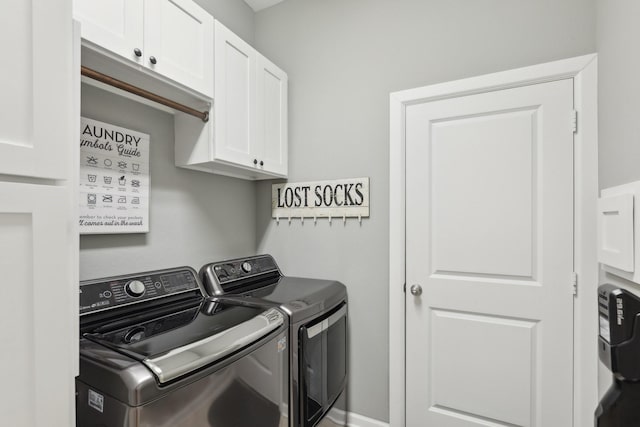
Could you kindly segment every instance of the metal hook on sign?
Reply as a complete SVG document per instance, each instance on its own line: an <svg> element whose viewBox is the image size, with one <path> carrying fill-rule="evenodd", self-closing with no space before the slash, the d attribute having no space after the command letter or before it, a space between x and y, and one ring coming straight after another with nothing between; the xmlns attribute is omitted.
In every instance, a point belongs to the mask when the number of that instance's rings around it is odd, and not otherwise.
<svg viewBox="0 0 640 427"><path fill-rule="evenodd" d="M277 225L279 225L279 224L280 219L278 215L276 218Z"/></svg>
<svg viewBox="0 0 640 427"><path fill-rule="evenodd" d="M304 216L302 216L300 217L301 221L301 225L305 224L304 223Z"/></svg>
<svg viewBox="0 0 640 427"><path fill-rule="evenodd" d="M343 215L343 224L346 225L346 215Z"/></svg>
<svg viewBox="0 0 640 427"><path fill-rule="evenodd" d="M330 214L328 217L329 225L331 225L332 221L332 217Z"/></svg>
<svg viewBox="0 0 640 427"><path fill-rule="evenodd" d="M314 225L318 224L317 223L317 217L315 216L313 217Z"/></svg>
<svg viewBox="0 0 640 427"><path fill-rule="evenodd" d="M361 226L362 222L362 216L360 215L358 217L359 223Z"/></svg>
<svg viewBox="0 0 640 427"><path fill-rule="evenodd" d="M289 225L291 225L291 217L289 217L288 220Z"/></svg>

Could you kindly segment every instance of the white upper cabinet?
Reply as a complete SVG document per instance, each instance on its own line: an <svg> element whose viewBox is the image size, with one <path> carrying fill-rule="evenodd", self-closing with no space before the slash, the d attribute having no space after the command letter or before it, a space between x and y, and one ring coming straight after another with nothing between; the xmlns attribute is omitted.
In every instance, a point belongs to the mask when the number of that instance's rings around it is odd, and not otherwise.
<svg viewBox="0 0 640 427"><path fill-rule="evenodd" d="M213 42L214 20L212 16L194 2L189 0L74 0L74 15L82 24L82 38L93 45L138 64L188 88L211 98L213 97Z"/></svg>
<svg viewBox="0 0 640 427"><path fill-rule="evenodd" d="M204 124L196 119L180 114L175 116L176 148L176 165L183 167L248 179L270 179L287 176L288 169L287 102L287 91L288 79L286 74L231 31L216 20L215 25L215 99L212 115L215 119L210 123Z"/></svg>
<svg viewBox="0 0 640 427"><path fill-rule="evenodd" d="M213 44L214 18L191 0L146 0L145 5L145 28L144 32L146 65L157 72L184 85L204 94L213 95Z"/></svg>
<svg viewBox="0 0 640 427"><path fill-rule="evenodd" d="M69 142L75 131L72 127L70 111L66 106L71 104L73 75L71 64L72 46L72 26L69 5L64 1L40 1L8 0L7 4L3 3L4 13L0 14L0 40L3 56L0 104L0 174L14 175L50 179L68 179L71 153Z"/></svg>
<svg viewBox="0 0 640 427"><path fill-rule="evenodd" d="M257 157L255 116L256 110L256 53L253 48L217 21L215 27L215 154L216 158L248 167L253 167L253 161L258 162Z"/></svg>
<svg viewBox="0 0 640 427"><path fill-rule="evenodd" d="M257 54L257 79L256 86L257 110L261 113L257 114L257 131L256 135L258 140L257 146L261 148L261 152L258 156L261 160L263 169L285 177L288 171L287 128L287 113L288 109L287 100L288 77L285 73L262 55Z"/></svg>
<svg viewBox="0 0 640 427"><path fill-rule="evenodd" d="M94 44L123 57L139 63L143 61L142 55L144 51L143 37L144 5L143 0L74 0L74 18L81 22L82 38Z"/></svg>

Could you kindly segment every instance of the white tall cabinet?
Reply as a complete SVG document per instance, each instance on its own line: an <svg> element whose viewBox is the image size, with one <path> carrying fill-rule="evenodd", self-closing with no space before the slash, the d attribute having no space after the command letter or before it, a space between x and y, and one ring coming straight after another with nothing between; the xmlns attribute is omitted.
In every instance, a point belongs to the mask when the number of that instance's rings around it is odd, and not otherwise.
<svg viewBox="0 0 640 427"><path fill-rule="evenodd" d="M70 0L27 1L21 0L5 0L2 5L4 12L0 14L0 42L4 58L0 88L0 226L0 335L3 341L0 368L0 426L73 426L75 417L74 378L77 374L78 262L78 243L76 215L79 79L74 59L79 53L75 43Z"/></svg>

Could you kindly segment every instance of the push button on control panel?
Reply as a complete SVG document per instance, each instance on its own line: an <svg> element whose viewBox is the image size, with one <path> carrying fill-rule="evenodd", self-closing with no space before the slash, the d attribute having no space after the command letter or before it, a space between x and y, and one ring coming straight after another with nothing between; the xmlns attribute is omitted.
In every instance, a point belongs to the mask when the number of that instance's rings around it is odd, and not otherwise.
<svg viewBox="0 0 640 427"><path fill-rule="evenodd" d="M138 297L142 296L145 292L145 287L144 283L138 280L133 280L128 282L125 286L125 291L129 296L134 297Z"/></svg>

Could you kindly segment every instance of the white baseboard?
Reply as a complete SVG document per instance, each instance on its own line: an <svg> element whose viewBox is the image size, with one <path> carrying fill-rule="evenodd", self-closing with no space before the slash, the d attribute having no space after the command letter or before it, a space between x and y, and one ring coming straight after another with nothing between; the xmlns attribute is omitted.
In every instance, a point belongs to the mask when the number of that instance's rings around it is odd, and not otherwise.
<svg viewBox="0 0 640 427"><path fill-rule="evenodd" d="M325 416L328 418L337 423L339 423L339 419L345 419L346 414L347 423L348 427L389 427L388 423L383 422L370 418L366 417L362 415L351 412L346 412L341 410L334 408Z"/></svg>
<svg viewBox="0 0 640 427"><path fill-rule="evenodd" d="M389 424L370 418L364 416L359 414L353 413L347 413L348 427L389 427Z"/></svg>

